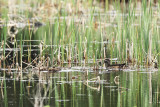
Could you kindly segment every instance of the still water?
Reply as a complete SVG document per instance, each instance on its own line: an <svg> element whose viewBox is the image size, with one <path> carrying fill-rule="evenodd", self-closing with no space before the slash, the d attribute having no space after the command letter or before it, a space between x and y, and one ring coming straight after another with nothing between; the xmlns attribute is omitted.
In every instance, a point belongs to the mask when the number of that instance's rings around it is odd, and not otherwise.
<svg viewBox="0 0 160 107"><path fill-rule="evenodd" d="M33 72L29 71L24 72L22 76L19 72L2 75L1 73L0 82L0 107L153 107L158 106L160 101L159 100L160 81L159 76L160 73L158 71L154 72L148 71L108 71L104 70L94 71L90 69L79 69L73 68L71 69L65 69L55 73L51 73L46 71L37 72L37 71Z"/></svg>

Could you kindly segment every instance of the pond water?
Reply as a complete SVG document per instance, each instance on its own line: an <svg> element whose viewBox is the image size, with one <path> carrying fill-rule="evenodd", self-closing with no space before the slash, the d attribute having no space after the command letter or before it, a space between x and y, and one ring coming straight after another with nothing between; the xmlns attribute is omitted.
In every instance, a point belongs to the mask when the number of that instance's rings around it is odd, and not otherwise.
<svg viewBox="0 0 160 107"><path fill-rule="evenodd" d="M37 71L33 72L27 71L20 75L20 72L11 73L4 76L0 78L0 106L3 107L126 107L147 107L158 106L160 101L159 100L159 84L160 86L159 72L143 71L107 71L105 70L93 71L90 69L82 69L72 68L70 69L64 69L60 71L55 73L51 73L46 71L37 72Z"/></svg>

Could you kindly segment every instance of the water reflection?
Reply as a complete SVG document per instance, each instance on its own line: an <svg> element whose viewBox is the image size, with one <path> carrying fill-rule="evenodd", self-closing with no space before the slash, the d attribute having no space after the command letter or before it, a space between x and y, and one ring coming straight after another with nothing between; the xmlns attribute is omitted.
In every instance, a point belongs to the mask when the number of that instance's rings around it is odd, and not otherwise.
<svg viewBox="0 0 160 107"><path fill-rule="evenodd" d="M52 78L49 77L53 77L51 76L53 75L46 72L38 72L33 75L36 76L36 78L34 78L32 82L36 84L34 85L36 86L32 87L33 85L30 84L32 83L28 84L27 88L28 96L28 97L30 100L30 101L34 107L43 107L49 104L49 100L53 97L50 97L50 95L54 90L54 86L52 84ZM33 82L36 81L38 82Z"/></svg>
<svg viewBox="0 0 160 107"><path fill-rule="evenodd" d="M87 107L91 106L92 107L103 107L108 106L106 107L125 106L129 107L138 106L154 106L158 105L159 101L159 72L142 73L135 71L126 72L122 71L118 72L96 71L96 72L88 70L84 71L75 71L70 68L69 72L63 71L57 73L39 72L32 73L28 72L25 74L23 74L23 78L19 79L16 79L16 75L21 75L19 74L13 73L13 79L6 75L6 76L0 78L0 105L3 107L11 106L16 107L21 106L26 107L30 106L31 107L42 107L46 106L50 107L54 106L59 107L59 106L66 107L83 107L81 106Z"/></svg>

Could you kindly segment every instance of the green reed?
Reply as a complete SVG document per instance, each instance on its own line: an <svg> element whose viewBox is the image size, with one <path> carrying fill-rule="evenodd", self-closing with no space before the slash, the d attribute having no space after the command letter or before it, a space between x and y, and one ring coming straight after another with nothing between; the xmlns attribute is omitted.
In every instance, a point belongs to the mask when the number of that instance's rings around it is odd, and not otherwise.
<svg viewBox="0 0 160 107"><path fill-rule="evenodd" d="M16 40L39 40L43 41L43 49L42 56L49 56L51 60L50 63L52 65L57 63L61 63L63 67L63 62L78 60L81 64L82 61L88 62L88 59L93 59L94 64L98 58L104 59L105 56L109 58L117 58L121 61L127 62L128 58L134 62L141 65L150 64L154 58L160 59L159 54L159 43L156 41L159 41L159 28L155 27L158 19L158 17L154 17L154 12L151 7L150 8L144 0L141 5L141 10L137 11L136 9L132 7L132 2L129 3L126 8L131 8L121 11L120 7L121 7L119 2L112 3L116 10L119 10L112 17L110 14L106 14L97 11L95 7L89 7L90 11L87 17L82 17L78 18L81 22L76 22L77 20L74 15L70 15L65 9L61 9L59 13L52 20L52 21L48 19L45 26L43 26L37 30L31 30L29 25L24 31L18 33ZM31 49L32 44L40 44L38 43L25 42L24 45L29 45L28 49L28 53L23 53L21 50L21 56L28 56L28 62L31 62ZM7 29L3 28L4 34L5 36L1 37L1 42L3 39L5 43L6 41L7 33ZM25 13L28 18L31 13L26 11ZM103 25L109 24L113 26L109 27L104 27ZM76 3L73 1L70 2L76 7ZM21 47L22 49L22 43L18 43ZM44 4L44 0L39 3ZM107 1L105 5L109 5ZM33 7L37 5L32 2L34 4ZM104 50L107 52L104 54ZM142 14L137 14L140 12ZM98 27L96 26L98 22ZM83 19L85 20L83 23Z"/></svg>
<svg viewBox="0 0 160 107"><path fill-rule="evenodd" d="M8 99L7 94L8 96L7 89L6 80L3 80L4 88L4 103L5 107L8 107Z"/></svg>
<svg viewBox="0 0 160 107"><path fill-rule="evenodd" d="M7 34L7 27L4 27L2 30L2 38L3 38L1 42L2 42L3 48L2 46L3 50L3 54L2 52L3 58L2 57L3 64L4 69L5 67L5 50L6 46ZM4 74L5 74L5 73L4 72Z"/></svg>

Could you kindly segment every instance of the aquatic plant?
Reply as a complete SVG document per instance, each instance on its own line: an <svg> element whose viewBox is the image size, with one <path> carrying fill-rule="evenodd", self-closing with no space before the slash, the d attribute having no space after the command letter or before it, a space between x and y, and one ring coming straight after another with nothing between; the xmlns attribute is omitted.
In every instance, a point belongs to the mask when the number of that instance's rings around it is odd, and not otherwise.
<svg viewBox="0 0 160 107"><path fill-rule="evenodd" d="M91 5L93 1L90 0L88 4L88 8L83 5L83 2L66 1L60 2L55 2L51 1L49 2L39 1L38 6L36 1L33 2L29 1L30 5L29 9L30 8L36 8L38 12L39 10L43 11L43 17L39 14L35 15L42 19L34 19L33 17L37 12L28 11L24 9L22 13L21 12L15 17L13 18L20 17L22 20L23 27L18 21L15 25L19 27L19 31L14 40L14 48L20 49L20 53L14 51L13 55L20 56L20 58L12 58L14 63L19 63L18 65L22 67L24 60L27 60L26 63L31 63L34 59L33 54L38 54L36 55L40 58L36 61L42 61L43 58L49 58L48 62L50 66L57 65L65 66L65 63L68 63L71 67L71 64L76 62L84 66L87 64L92 64L97 65L100 59L102 63L106 57L112 59L117 57L120 62L135 63L138 65L145 65L149 66L154 64L152 63L160 59L159 54L159 46L157 41L159 41L158 16L159 13L158 8L154 9L152 5L149 5L145 2L139 3L135 2L130 2L124 5L131 9L125 11L120 9L121 5L119 2L112 2L112 6L118 7L111 10L105 9L101 13L101 8L95 5ZM16 22L16 18L11 20L10 16L4 15L3 19L4 19L3 23L7 24L1 28L2 34L1 38L1 42L4 41L4 44L8 41L8 36L7 32L9 28L9 23L13 20ZM6 14L11 12L11 9L4 10ZM5 51L6 46L3 46L3 53L5 57ZM54 15L49 11L57 11ZM25 3L16 2L20 5ZM110 5L107 1L105 5ZM69 6L67 10L66 6ZM23 14L26 17L22 17ZM38 51L34 51L35 48Z"/></svg>

